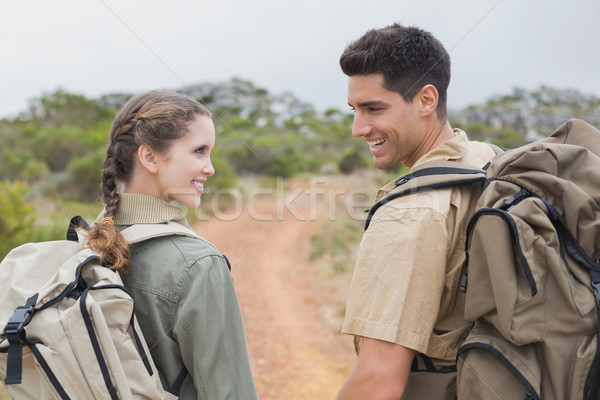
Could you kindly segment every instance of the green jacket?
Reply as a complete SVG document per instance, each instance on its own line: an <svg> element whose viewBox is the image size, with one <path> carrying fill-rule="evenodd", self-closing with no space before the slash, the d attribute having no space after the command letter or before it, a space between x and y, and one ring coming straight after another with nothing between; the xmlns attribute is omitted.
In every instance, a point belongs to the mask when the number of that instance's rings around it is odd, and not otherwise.
<svg viewBox="0 0 600 400"><path fill-rule="evenodd" d="M131 246L131 269L123 278L124 284L131 292L135 302L135 312L157 368L164 388L176 394L178 386L180 399L256 399L257 395L253 381L240 309L227 262L215 247L206 242L190 237L174 235L152 239ZM176 207L167 204L158 198L136 194L122 194L115 224L121 228L137 223L158 223L172 220L187 226L183 213Z"/></svg>

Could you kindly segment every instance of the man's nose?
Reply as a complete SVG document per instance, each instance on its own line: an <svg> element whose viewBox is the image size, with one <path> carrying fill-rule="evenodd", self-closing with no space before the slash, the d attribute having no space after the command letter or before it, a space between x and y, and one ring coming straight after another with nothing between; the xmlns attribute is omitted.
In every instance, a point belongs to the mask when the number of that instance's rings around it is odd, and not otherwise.
<svg viewBox="0 0 600 400"><path fill-rule="evenodd" d="M368 119L357 113L354 118L352 133L353 137L359 138L370 133L372 129L371 123L368 120Z"/></svg>

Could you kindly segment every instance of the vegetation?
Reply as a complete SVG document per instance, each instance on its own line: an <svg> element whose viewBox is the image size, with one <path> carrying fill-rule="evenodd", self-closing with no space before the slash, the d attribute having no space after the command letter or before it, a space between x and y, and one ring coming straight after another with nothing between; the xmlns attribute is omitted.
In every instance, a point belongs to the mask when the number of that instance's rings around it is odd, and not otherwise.
<svg viewBox="0 0 600 400"><path fill-rule="evenodd" d="M17 245L26 241L31 235L35 218L30 205L26 203L24 199L28 190L28 185L18 181L14 183L6 182L0 182L0 257L3 258L9 249Z"/></svg>
<svg viewBox="0 0 600 400"><path fill-rule="evenodd" d="M58 90L33 101L28 111L11 120L0 120L0 139L4 145L0 150L0 181L21 180L37 187L43 193L61 193L65 197L94 202L98 196L99 175L112 119L122 104L131 96L126 94L105 96L99 99L92 99ZM217 146L214 158L218 175L209 182L226 187L235 183L239 175L250 174L290 177L302 172L316 172L326 163L337 165L343 157L342 149L353 148L355 140L348 134L352 117L333 110L322 116L310 109L284 117L270 110L272 101L266 97L266 91L246 83L253 91L252 103L244 108L234 104L229 108L217 103L211 104L200 98L214 113L214 119L217 129ZM363 158L369 150L363 148ZM359 150L353 149L353 156Z"/></svg>
<svg viewBox="0 0 600 400"><path fill-rule="evenodd" d="M59 228L47 228L54 221L46 215L40 219L40 204L54 204L53 209L42 209L44 213L55 214L67 200L80 202L74 209L99 208L99 176L112 120L119 109L132 95L128 93L109 94L95 99L57 89L32 101L28 109L15 118L0 120L0 219L1 256L16 243L41 237L58 238ZM210 204L210 196L222 188L231 188L243 182L247 175L291 178L302 173L337 173L348 174L371 164L371 156L366 145L349 135L354 115L332 108L320 113L290 94L275 96L249 82L235 79L222 84L203 84L181 90L202 102L212 111L217 133L217 144L213 158L216 174L208 183L204 204ZM467 117L452 122L466 130L473 139L489 141L510 148L526 143L525 134L510 124L489 126L474 117L482 112L480 107L472 107L466 110ZM485 107L508 107L520 98L516 95L491 100ZM550 107L547 100L543 107Z"/></svg>
<svg viewBox="0 0 600 400"><path fill-rule="evenodd" d="M79 208L85 208L88 203L98 208L100 173L112 120L120 108L133 94L113 94L94 99L61 90L57 90L32 101L28 109L15 118L0 120L0 187L0 219L1 257L17 244L39 238L62 239L62 227L49 228L53 221L46 218L36 221L39 204L54 204L54 209L42 211L54 214L67 200L81 202ZM215 193L221 188L235 187L240 177L248 174L289 178L301 173L316 173L325 165L337 165L344 149L353 147L356 141L348 134L351 124L351 116L332 110L321 116L309 107L298 107L299 102L289 95L285 104L279 104L263 89L259 89L247 82L233 80L235 84L246 92L242 101L233 93L233 100L241 103L229 104L217 93L205 98L195 96L212 110L217 132L217 145L213 158L216 174L208 183L204 203L210 204L210 193ZM284 107L284 113L276 113L270 109L275 106ZM366 157L367 149L363 148L362 157Z"/></svg>
<svg viewBox="0 0 600 400"><path fill-rule="evenodd" d="M322 262L330 266L332 272L336 273L349 271L354 267L356 248L363 231L364 221L358 221L342 216L338 216L335 221L322 222L320 228L316 234L311 237L311 248L310 259L313 261Z"/></svg>
<svg viewBox="0 0 600 400"><path fill-rule="evenodd" d="M470 122L463 124L456 123L452 126L460 126L464 131L468 133L470 139L479 141L492 142L499 146L509 149L518 147L527 143L526 139L523 135L518 133L515 129L509 127L497 128L493 128L482 123L478 122Z"/></svg>

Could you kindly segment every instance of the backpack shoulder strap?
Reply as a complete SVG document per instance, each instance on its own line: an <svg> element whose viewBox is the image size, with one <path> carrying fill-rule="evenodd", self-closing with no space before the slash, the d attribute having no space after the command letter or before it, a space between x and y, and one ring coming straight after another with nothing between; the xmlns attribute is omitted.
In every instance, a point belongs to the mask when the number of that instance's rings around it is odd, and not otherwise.
<svg viewBox="0 0 600 400"><path fill-rule="evenodd" d="M154 238L172 235L179 235L191 237L204 241L214 247L211 243L204 239L191 229L176 222L170 221L166 223L146 224L135 224L125 229L121 232L129 244L133 244Z"/></svg>
<svg viewBox="0 0 600 400"><path fill-rule="evenodd" d="M159 237L173 235L179 235L191 237L201 240L216 248L213 244L200 236L190 228L173 221L164 223L134 224L121 231L123 236L130 245L154 238ZM71 219L66 236L68 241L80 242L79 237L78 228L83 228L83 233L80 233L85 236L85 232L89 230L90 226L81 216L76 216Z"/></svg>
<svg viewBox="0 0 600 400"><path fill-rule="evenodd" d="M426 190L434 190L486 181L486 173L485 169L478 169L466 164L450 161L433 161L424 164L412 170L408 173L398 178L395 182L395 186L393 190L382 198L369 209L367 218L365 224L365 230L367 229L372 219L374 214L380 207L397 198L406 195L415 193Z"/></svg>

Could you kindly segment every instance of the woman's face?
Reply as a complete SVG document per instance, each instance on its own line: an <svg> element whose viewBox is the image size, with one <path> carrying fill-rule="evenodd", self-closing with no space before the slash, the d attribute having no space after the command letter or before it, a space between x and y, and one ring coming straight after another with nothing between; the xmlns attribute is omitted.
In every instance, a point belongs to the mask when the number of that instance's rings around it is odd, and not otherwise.
<svg viewBox="0 0 600 400"><path fill-rule="evenodd" d="M158 172L156 176L158 185L163 199L169 201L177 200L190 209L196 209L200 204L200 197L204 190L204 184L209 176L214 175L214 169L210 159L210 155L215 143L215 129L212 120L206 116L200 116L189 122L187 135L175 141L167 152L157 158L157 164Z"/></svg>

